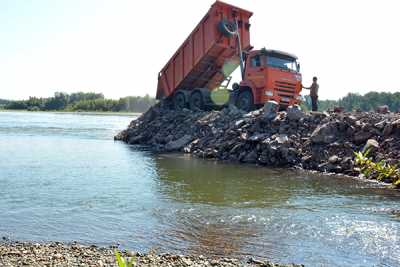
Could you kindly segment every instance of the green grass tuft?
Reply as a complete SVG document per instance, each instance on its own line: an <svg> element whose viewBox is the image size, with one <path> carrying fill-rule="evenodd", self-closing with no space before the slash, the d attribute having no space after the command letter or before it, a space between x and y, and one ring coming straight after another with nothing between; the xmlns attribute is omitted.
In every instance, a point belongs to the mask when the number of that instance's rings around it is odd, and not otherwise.
<svg viewBox="0 0 400 267"><path fill-rule="evenodd" d="M136 265L136 261L135 257L127 258L126 259L122 257L121 256L118 250L115 250L115 254L117 263L119 267L132 267Z"/></svg>
<svg viewBox="0 0 400 267"><path fill-rule="evenodd" d="M369 156L370 151L368 150L364 152L354 152L355 156L355 164L359 167L360 171L366 178L371 179L375 179L379 181L390 182L397 187L400 187L400 169L395 165L390 164L382 160L378 162L374 162Z"/></svg>

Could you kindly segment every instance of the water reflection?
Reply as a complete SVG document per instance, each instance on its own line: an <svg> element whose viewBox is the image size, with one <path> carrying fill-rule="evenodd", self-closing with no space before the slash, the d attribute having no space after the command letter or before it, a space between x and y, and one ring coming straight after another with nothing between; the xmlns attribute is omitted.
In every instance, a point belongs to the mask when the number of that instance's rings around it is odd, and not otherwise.
<svg viewBox="0 0 400 267"><path fill-rule="evenodd" d="M186 253L201 255L230 256L236 256L246 254L247 248L258 235L259 237L264 229L262 225L247 219L247 215L242 215L242 218L234 219L235 216L230 216L230 212L226 213L222 210L212 210L214 209L202 210L200 207L195 209L182 209L175 211L168 215L164 214L158 219L166 227L161 235L163 243L167 242L174 248L180 247Z"/></svg>
<svg viewBox="0 0 400 267"><path fill-rule="evenodd" d="M201 203L219 206L242 207L264 207L284 203L291 197L291 191L279 186L279 179L283 178L288 176L287 172L277 169L258 168L254 166L223 164L219 162L196 159L188 155L180 155L170 154L166 155L157 156L156 163L159 176L161 192L178 201L193 203Z"/></svg>
<svg viewBox="0 0 400 267"><path fill-rule="evenodd" d="M397 251L399 247L399 222L387 222L394 219L388 212L382 214L386 223L380 222L379 218L366 211L365 206L379 210L384 207L394 206L390 203L399 199L399 193L385 189L353 179L331 176L315 175L279 169L270 169L244 165L224 164L218 162L196 159L188 155L154 155L158 175L159 193L166 199L172 200L176 209L161 213L158 218L164 229L162 240L188 253L213 255L244 256L248 255L285 262L318 263L329 266L361 266L398 263L400 255ZM371 244L376 244L376 250L372 249Z"/></svg>
<svg viewBox="0 0 400 267"><path fill-rule="evenodd" d="M188 155L179 155L169 154L156 156L156 164L160 186L158 191L167 198L185 204L188 208L174 210L172 215L164 216L164 214L159 218L162 224L166 225L165 236L171 243L171 238L180 244L185 243L185 249L188 253L227 256L249 255L252 251L269 246L257 240L265 234L265 223L267 219L260 210L269 207L286 205L291 195L291 191L279 185L279 180L288 176L282 170L274 169L259 168L252 166L226 164L210 161L195 159ZM284 249L280 248L282 255L284 255Z"/></svg>

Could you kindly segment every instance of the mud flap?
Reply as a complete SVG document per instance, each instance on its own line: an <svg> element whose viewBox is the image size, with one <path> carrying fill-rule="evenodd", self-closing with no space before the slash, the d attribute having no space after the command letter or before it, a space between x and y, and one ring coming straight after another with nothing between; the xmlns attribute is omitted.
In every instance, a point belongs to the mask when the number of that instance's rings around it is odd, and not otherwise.
<svg viewBox="0 0 400 267"><path fill-rule="evenodd" d="M230 105L234 105L236 106L237 101L240 91L241 90L234 90L230 91L230 92L228 104Z"/></svg>

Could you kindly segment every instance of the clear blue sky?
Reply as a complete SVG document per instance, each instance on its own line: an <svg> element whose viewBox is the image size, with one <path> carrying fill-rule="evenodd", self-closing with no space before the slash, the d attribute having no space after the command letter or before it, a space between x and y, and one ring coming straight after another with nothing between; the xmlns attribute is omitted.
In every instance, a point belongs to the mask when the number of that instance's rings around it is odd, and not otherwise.
<svg viewBox="0 0 400 267"><path fill-rule="evenodd" d="M102 1L88 0L83 1L75 0L62 1L42 0L31 1L13 0L2 0L0 3L0 29L1 35L0 52L2 57L11 58L20 53L28 53L33 51L43 45L46 45L51 38L57 38L57 35L61 35L66 31L79 29L80 22L85 23L88 19L84 17L95 14L97 7L102 5Z"/></svg>
<svg viewBox="0 0 400 267"><path fill-rule="evenodd" d="M128 95L155 94L158 72L206 12L214 0L172 0L168 1L96 0L0 0L0 98L19 99L35 96L51 96L56 91L72 92L77 91L88 91L103 92L107 97L116 98ZM364 93L371 90L386 91L400 90L399 65L400 60L398 28L400 21L398 1L384 0L348 1L344 0L328 1L309 0L305 1L291 0L272 1L250 0L225 0L231 3L253 11L251 35L254 48L264 47L278 49L297 54L301 62L304 84L309 85L312 76L317 75L320 81L321 98L336 99L350 92Z"/></svg>

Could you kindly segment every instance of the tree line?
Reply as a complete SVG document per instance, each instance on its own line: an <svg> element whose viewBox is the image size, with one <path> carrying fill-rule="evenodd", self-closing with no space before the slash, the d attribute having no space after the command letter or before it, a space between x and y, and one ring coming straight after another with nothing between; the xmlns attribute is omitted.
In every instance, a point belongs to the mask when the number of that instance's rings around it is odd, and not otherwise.
<svg viewBox="0 0 400 267"><path fill-rule="evenodd" d="M102 93L96 93L90 92L88 93L80 92L69 94L60 92L56 92L53 97L44 98L30 97L26 100L12 101L8 101L4 102L4 109L37 111L100 111L105 112L109 111L116 112L146 112L150 107L156 103L156 100L148 95L143 97L139 96L130 96L121 98L117 100L110 99L106 99Z"/></svg>
<svg viewBox="0 0 400 267"><path fill-rule="evenodd" d="M375 109L380 106L387 105L391 111L398 112L400 111L400 92L391 93L385 92L370 92L363 95L355 93L349 93L344 97L337 100L319 100L319 110L323 111L331 109L335 107L341 107L347 111L359 110L364 111L371 111ZM304 107L309 110L311 110L311 101L308 99L304 103ZM309 98L308 95L306 98Z"/></svg>
<svg viewBox="0 0 400 267"><path fill-rule="evenodd" d="M8 100L0 99L0 109L2 109L10 102Z"/></svg>
<svg viewBox="0 0 400 267"><path fill-rule="evenodd" d="M69 94L60 92L56 92L53 97L46 98L30 97L26 100L14 101L0 99L0 108L19 110L44 111L105 111L122 112L144 112L157 102L156 100L148 95L143 97L139 96L130 96L121 98L117 100L110 99L106 99L102 93L96 93L90 92L88 93L80 92ZM370 92L364 95L354 93L350 93L338 100L319 100L319 110L323 111L331 109L335 107L341 107L348 111L357 110L368 111L375 110L378 106L387 105L391 111L400 111L400 92L393 93L381 92ZM311 102L308 96L302 106L307 110L311 110Z"/></svg>

